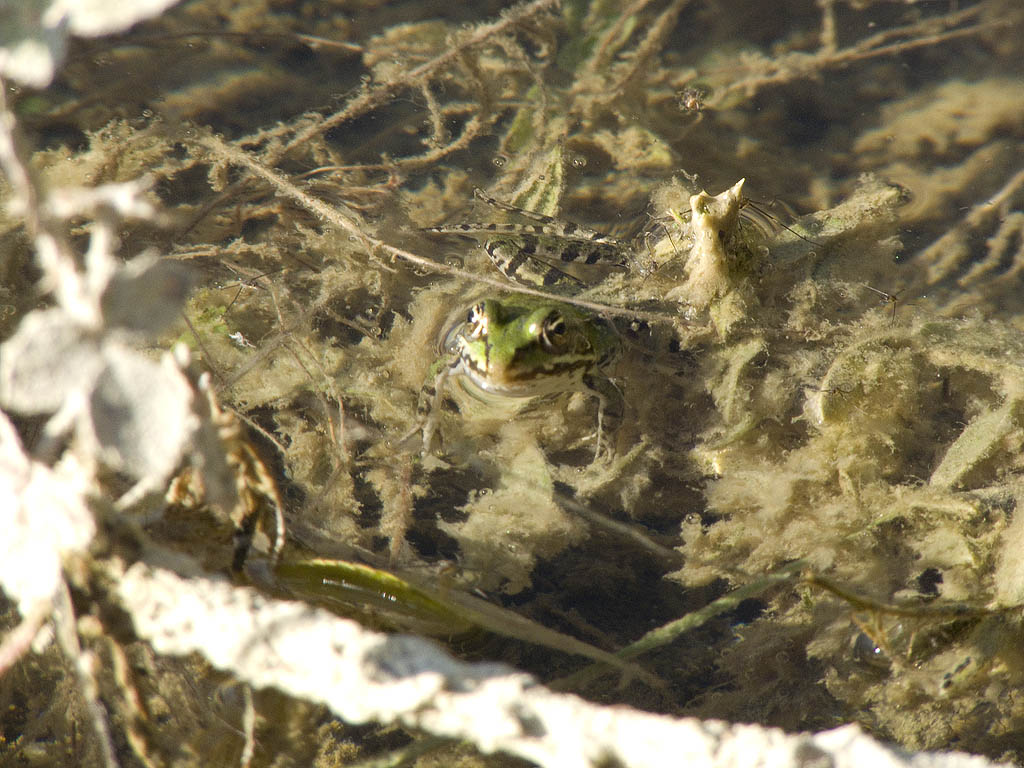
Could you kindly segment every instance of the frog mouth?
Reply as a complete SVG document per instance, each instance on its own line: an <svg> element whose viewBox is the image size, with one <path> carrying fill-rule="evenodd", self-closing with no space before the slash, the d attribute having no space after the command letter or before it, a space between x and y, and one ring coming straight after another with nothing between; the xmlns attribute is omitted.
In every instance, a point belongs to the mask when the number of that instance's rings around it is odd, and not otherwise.
<svg viewBox="0 0 1024 768"><path fill-rule="evenodd" d="M492 362L484 369L473 361L467 361L467 372L477 388L492 394L513 397L532 397L571 389L577 373L583 370L590 363L586 359L553 361L544 365L527 369L520 369L513 365L496 365Z"/></svg>

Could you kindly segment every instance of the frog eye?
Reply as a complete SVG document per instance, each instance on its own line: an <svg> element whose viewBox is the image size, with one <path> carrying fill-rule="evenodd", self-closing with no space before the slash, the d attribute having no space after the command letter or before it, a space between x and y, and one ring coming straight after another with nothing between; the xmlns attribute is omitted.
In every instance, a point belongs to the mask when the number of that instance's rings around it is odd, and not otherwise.
<svg viewBox="0 0 1024 768"><path fill-rule="evenodd" d="M567 331L567 327L564 319L560 313L556 311L552 311L545 319L542 326L540 336L542 344L548 348L555 348L559 346L563 343Z"/></svg>

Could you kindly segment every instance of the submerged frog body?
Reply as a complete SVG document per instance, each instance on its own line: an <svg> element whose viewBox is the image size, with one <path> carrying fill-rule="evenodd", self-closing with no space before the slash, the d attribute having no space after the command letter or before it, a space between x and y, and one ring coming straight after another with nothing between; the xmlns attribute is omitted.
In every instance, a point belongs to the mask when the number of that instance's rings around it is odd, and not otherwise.
<svg viewBox="0 0 1024 768"><path fill-rule="evenodd" d="M703 192L686 198L666 194L670 223L660 231L648 232L631 243L556 217L564 188L565 155L560 143L552 147L507 204L477 189L474 196L494 209L529 223L464 223L426 228L432 234L469 236L484 239L484 248L493 265L512 282L543 288L567 297L610 277L635 271L645 277L675 259L685 262L686 285L666 287L662 297L674 298L682 292L685 302L701 310L730 289L733 276L743 272L725 250L738 239L743 180L716 197ZM441 361L425 387L420 406L425 450L429 450L437 428L439 408L449 387L457 387L485 405L491 415L517 410L529 399L571 390L593 392L599 397L598 450L602 431L622 415L622 397L600 371L618 347L618 335L605 320L558 301L521 296L481 301L447 333L444 346L448 359ZM676 210L683 202L689 202L689 211Z"/></svg>
<svg viewBox="0 0 1024 768"><path fill-rule="evenodd" d="M741 211L748 201L743 195L744 178L732 186L716 196L704 191L684 196L681 186L673 181L658 192L659 203L669 202L666 216L630 243L516 204L506 204L476 189L475 196L495 209L520 216L532 223L465 223L426 228L429 233L463 235L484 238L484 249L494 266L512 282L569 295L598 284L611 275L632 272L646 277L675 261L683 267L685 278L677 285L667 287L663 298L671 301L680 300L701 311L736 287L751 270L756 247L771 230L765 219L745 218Z"/></svg>
<svg viewBox="0 0 1024 768"><path fill-rule="evenodd" d="M474 196L496 209L518 215L533 222L529 224L470 223L428 228L424 231L439 234L453 234L485 237L484 248L490 260L498 270L512 281L526 285L554 289L565 294L577 292L589 283L626 267L627 244L608 235L517 205L506 204L476 189Z"/></svg>
<svg viewBox="0 0 1024 768"><path fill-rule="evenodd" d="M508 204L478 189L474 193L475 197L497 211L523 219L530 223L461 223L425 228L425 232L444 235L460 235L482 238L487 256L497 269L513 282L549 289L564 295L574 293L627 266L628 244L606 234L556 218L564 190L566 157L561 143L557 143L548 151L538 155L536 164L525 177Z"/></svg>
<svg viewBox="0 0 1024 768"><path fill-rule="evenodd" d="M526 296L487 298L475 303L463 318L445 334L444 351L448 356L440 361L421 394L424 451L429 450L437 427L441 402L452 386L456 386L483 405L486 411L500 414L509 409L518 410L533 399L569 391L586 391L598 397L598 450L603 427L613 428L622 417L622 396L601 370L619 353L619 339L614 329L606 321L569 305Z"/></svg>

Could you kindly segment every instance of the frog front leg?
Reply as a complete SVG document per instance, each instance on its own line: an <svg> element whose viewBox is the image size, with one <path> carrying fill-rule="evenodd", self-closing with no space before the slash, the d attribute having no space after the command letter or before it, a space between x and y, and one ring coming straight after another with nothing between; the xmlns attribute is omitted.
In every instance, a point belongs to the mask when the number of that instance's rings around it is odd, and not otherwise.
<svg viewBox="0 0 1024 768"><path fill-rule="evenodd" d="M458 374L461 364L458 355L439 360L432 365L425 382L420 391L417 408L417 424L413 431L422 431L422 452L426 454L430 453L434 435L437 431L440 423L442 406L449 382L450 377Z"/></svg>
<svg viewBox="0 0 1024 768"><path fill-rule="evenodd" d="M605 434L609 435L607 451L610 458L614 453L612 437L622 425L625 411L625 402L622 392L611 379L598 369L583 375L582 380L584 390L598 398L598 406L596 440L594 461L599 458Z"/></svg>

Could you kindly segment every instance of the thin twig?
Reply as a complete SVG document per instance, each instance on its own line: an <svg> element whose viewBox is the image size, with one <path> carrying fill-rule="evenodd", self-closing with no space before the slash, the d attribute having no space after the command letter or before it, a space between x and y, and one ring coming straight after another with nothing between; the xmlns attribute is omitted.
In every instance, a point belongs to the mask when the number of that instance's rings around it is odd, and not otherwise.
<svg viewBox="0 0 1024 768"><path fill-rule="evenodd" d="M962 250L953 246L968 232L980 228L993 218L1004 214L1008 201L1024 187L1024 168L1020 168L994 195L974 205L964 217L934 242L915 255L914 260L918 265L925 268L926 283L929 287L940 281L956 269L959 263L965 256Z"/></svg>
<svg viewBox="0 0 1024 768"><path fill-rule="evenodd" d="M731 95L741 91L748 99L767 86L785 83L798 78L811 76L823 70L838 67L857 61L900 53L920 47L933 45L962 37L971 36L1008 23L1004 21L981 23L961 29L948 29L975 17L984 8L980 5L938 18L930 18L912 25L887 30L868 37L842 50L831 52L826 49L811 54L799 52L760 62L759 70L746 77L734 80L726 87L715 92L708 100L708 106L731 102ZM911 38L884 45L893 38Z"/></svg>
<svg viewBox="0 0 1024 768"><path fill-rule="evenodd" d="M419 738L406 746L353 763L348 763L348 768L396 768L410 764L419 758L453 743L450 739L434 736L426 736Z"/></svg>
<svg viewBox="0 0 1024 768"><path fill-rule="evenodd" d="M157 762L149 752L145 737L138 726L145 721L145 713L142 701L137 689L131 679L131 665L122 646L109 633L103 632L99 636L106 641L111 660L111 670L118 688L122 694L126 714L121 719L126 740L141 763L147 768L160 768L161 763ZM98 627L103 627L99 622L94 621Z"/></svg>
<svg viewBox="0 0 1024 768"><path fill-rule="evenodd" d="M825 53L832 54L838 49L836 30L835 5L835 0L818 0L818 4L822 11L822 26L820 38L820 50Z"/></svg>
<svg viewBox="0 0 1024 768"><path fill-rule="evenodd" d="M468 120L457 138L441 146L436 146L421 154L397 159L382 165L381 169L390 173L414 171L435 164L440 160L454 153L466 149L470 143L493 125L501 115L501 111L500 112L478 113Z"/></svg>
<svg viewBox="0 0 1024 768"><path fill-rule="evenodd" d="M243 749L239 759L240 768L249 768L255 751L255 728L256 716L251 686L242 684L243 702L242 730L244 734L244 740Z"/></svg>
<svg viewBox="0 0 1024 768"><path fill-rule="evenodd" d="M55 598L53 615L57 641L75 672L79 691L82 697L89 720L97 737L98 744L105 768L118 768L106 710L99 698L98 684L94 672L95 656L81 648L75 626L75 617L69 592L66 583L62 581Z"/></svg>
<svg viewBox="0 0 1024 768"><path fill-rule="evenodd" d="M7 83L0 77L0 168L7 178L12 192L11 199L17 203L17 213L22 217L28 237L34 241L37 262L44 275L45 282L54 292L59 304L73 314L87 320L93 319L98 307L91 307L83 298L86 292L75 265L73 256L60 223L44 215L43 187L33 173L24 140L19 130L15 114L9 109L6 97Z"/></svg>
<svg viewBox="0 0 1024 768"><path fill-rule="evenodd" d="M806 571L801 576L801 582L809 586L820 588L837 596L857 610L873 612L911 618L975 618L1020 611L1020 605L989 608L958 603L923 604L919 603L886 603L856 593L831 579L811 571Z"/></svg>
<svg viewBox="0 0 1024 768"><path fill-rule="evenodd" d="M796 561L750 583L734 590L701 608L688 614L680 619L650 631L618 653L621 658L634 658L654 648L664 646L685 632L702 625L712 618L736 607L740 602L760 594L771 587L796 581L800 570L807 565L802 561Z"/></svg>
<svg viewBox="0 0 1024 768"><path fill-rule="evenodd" d="M732 591L701 608L646 633L639 639L614 654L621 659L631 659L655 648L662 647L674 641L685 633L701 626L714 617L733 609L742 601L760 594L776 585L797 582L800 578L800 572L806 565L806 561L795 561L784 566L776 571ZM607 667L595 663L564 678L548 683L549 687L558 690L574 689L587 684L608 671Z"/></svg>
<svg viewBox="0 0 1024 768"><path fill-rule="evenodd" d="M321 376L321 385L326 387L332 398L337 405L338 417L337 425L332 414L332 408L325 397L322 402L327 420L332 444L337 446L343 465L348 466L352 461L346 444L345 433L345 406L334 376L330 375L314 352L301 341L293 337L292 341L304 352Z"/></svg>
<svg viewBox="0 0 1024 768"><path fill-rule="evenodd" d="M612 95L616 97L625 91L637 77L649 71L648 63L664 46L666 41L676 25L679 16L690 0L674 0L670 6L662 12L652 25L647 34L635 49L628 70L611 89Z"/></svg>
<svg viewBox="0 0 1024 768"><path fill-rule="evenodd" d="M623 539L632 543L671 567L681 568L684 564L683 555L678 551L662 545L653 540L640 525L621 522L591 509L587 506L564 494L556 492L554 498L557 504L584 519L596 527L602 528Z"/></svg>
<svg viewBox="0 0 1024 768"><path fill-rule="evenodd" d="M606 65L612 54L609 50L614 42L621 34L622 29L629 20L639 14L652 0L635 0L630 6L622 10L615 22L602 34L594 52L587 65L587 74L594 77Z"/></svg>
<svg viewBox="0 0 1024 768"><path fill-rule="evenodd" d="M433 149L440 148L447 143L444 137L446 133L440 108L436 97L433 92L429 80L419 84L419 90L424 99L431 121L431 135L424 142Z"/></svg>
<svg viewBox="0 0 1024 768"><path fill-rule="evenodd" d="M284 146L268 163L273 165L280 157L315 137L344 123L352 120L390 101L396 93L406 89L418 87L437 72L457 60L465 50L486 42L493 36L501 34L532 16L557 4L559 0L534 0L529 3L514 7L503 14L497 21L477 27L472 34L457 43L438 56L413 69L399 74L392 79L373 86L367 86L341 110L304 130Z"/></svg>
<svg viewBox="0 0 1024 768"><path fill-rule="evenodd" d="M28 615L24 617L20 623L5 636L0 647L0 677L27 652L51 611L51 605L47 600L37 604Z"/></svg>

